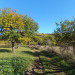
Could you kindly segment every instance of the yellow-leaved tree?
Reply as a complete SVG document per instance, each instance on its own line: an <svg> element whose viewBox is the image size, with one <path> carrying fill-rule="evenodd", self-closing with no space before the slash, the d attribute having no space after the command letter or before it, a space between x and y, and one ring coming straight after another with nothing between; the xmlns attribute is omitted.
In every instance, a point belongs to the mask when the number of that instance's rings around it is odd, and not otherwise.
<svg viewBox="0 0 75 75"><path fill-rule="evenodd" d="M17 14L16 10L12 10L9 8L4 8L4 10L1 9L0 12L0 26L2 34L2 39L6 40L7 39L11 41L12 43L12 52L16 52L15 51L14 43L19 41L18 38L22 36L19 34L18 35L18 31L21 31L24 26L24 24L22 18L23 20L23 15L21 15Z"/></svg>
<svg viewBox="0 0 75 75"><path fill-rule="evenodd" d="M38 29L38 23L35 22L32 18L27 16L26 14L26 16L19 14L18 15L16 10L11 10L11 8L5 8L2 10L1 8L0 13L0 26L1 32L2 34L1 39L8 40L12 42L12 52L15 52L15 44L14 46L15 42L19 43L22 42L28 44L30 44L31 38L31 36L32 38L37 31ZM20 38L22 39L19 39Z"/></svg>

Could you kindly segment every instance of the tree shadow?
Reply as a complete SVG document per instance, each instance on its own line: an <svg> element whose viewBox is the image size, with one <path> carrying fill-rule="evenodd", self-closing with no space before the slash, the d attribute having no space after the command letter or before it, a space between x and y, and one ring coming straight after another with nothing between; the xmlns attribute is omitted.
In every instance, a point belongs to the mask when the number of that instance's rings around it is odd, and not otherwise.
<svg viewBox="0 0 75 75"><path fill-rule="evenodd" d="M33 49L40 50L38 48L34 47L28 47L32 50L35 50Z"/></svg>
<svg viewBox="0 0 75 75"><path fill-rule="evenodd" d="M36 55L32 52L28 51L22 51L22 53L33 55Z"/></svg>
<svg viewBox="0 0 75 75"><path fill-rule="evenodd" d="M43 52L44 54L43 56L46 56L41 58L41 61L43 63L43 66L44 66L44 74L53 74L53 75L57 75L55 73L58 73L59 74L60 72L65 72L63 71L62 65L58 66L58 64L60 64L59 62L63 59L57 58L57 56L54 56L54 54L53 55L50 55L49 51L48 53L45 51L45 52ZM50 59L48 59L50 57ZM54 58L56 58L54 59ZM47 57L48 57L48 58ZM53 58L53 59L52 59Z"/></svg>
<svg viewBox="0 0 75 75"><path fill-rule="evenodd" d="M43 56L50 57L48 58L53 57L58 55L54 52L52 50L51 52L47 50L44 50L39 53Z"/></svg>
<svg viewBox="0 0 75 75"><path fill-rule="evenodd" d="M11 51L7 49L0 49L0 52L6 52L10 53Z"/></svg>
<svg viewBox="0 0 75 75"><path fill-rule="evenodd" d="M65 60L63 58L56 54L53 53L51 53L47 51L43 51L41 52L43 56L50 57L52 59L48 61L43 59L44 65L47 66L48 69L48 66L50 66L50 65L53 66L52 70L55 70L51 72L50 71L45 72L45 74L54 74L54 73L60 73L60 72L63 72L66 73L68 71L72 69L72 65ZM50 61L50 63L49 62ZM51 64L49 65L49 64ZM48 63L47 63L48 62Z"/></svg>

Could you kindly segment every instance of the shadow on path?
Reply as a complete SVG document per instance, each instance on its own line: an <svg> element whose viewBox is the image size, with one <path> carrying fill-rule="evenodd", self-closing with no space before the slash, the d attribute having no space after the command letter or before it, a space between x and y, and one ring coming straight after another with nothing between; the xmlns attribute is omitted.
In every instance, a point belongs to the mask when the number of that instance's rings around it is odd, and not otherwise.
<svg viewBox="0 0 75 75"><path fill-rule="evenodd" d="M29 51L22 51L22 53L29 54L30 55L34 55L34 53Z"/></svg>

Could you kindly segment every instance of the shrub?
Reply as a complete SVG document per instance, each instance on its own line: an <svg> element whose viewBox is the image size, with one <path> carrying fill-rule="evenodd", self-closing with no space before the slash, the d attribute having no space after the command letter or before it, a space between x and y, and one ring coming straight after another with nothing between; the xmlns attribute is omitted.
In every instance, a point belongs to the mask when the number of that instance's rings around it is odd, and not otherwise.
<svg viewBox="0 0 75 75"><path fill-rule="evenodd" d="M70 69L67 73L67 75L75 75L75 69L71 70Z"/></svg>

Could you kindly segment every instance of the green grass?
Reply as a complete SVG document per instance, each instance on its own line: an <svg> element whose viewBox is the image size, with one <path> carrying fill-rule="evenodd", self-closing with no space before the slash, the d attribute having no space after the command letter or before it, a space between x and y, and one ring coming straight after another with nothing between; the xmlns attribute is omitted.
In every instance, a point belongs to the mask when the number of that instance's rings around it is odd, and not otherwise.
<svg viewBox="0 0 75 75"><path fill-rule="evenodd" d="M45 72L43 73L49 72L53 72L52 66L49 60L44 56L40 56L40 60L43 65Z"/></svg>
<svg viewBox="0 0 75 75"><path fill-rule="evenodd" d="M50 53L46 52L47 51L42 51L43 54L40 56L41 63L43 64L44 70L45 75L66 75L64 74L69 75L75 75L75 68L73 64L70 62L72 61L66 60L65 59L60 57L61 56L56 55L53 53L54 54ZM58 73L58 71L59 71L59 72Z"/></svg>
<svg viewBox="0 0 75 75"><path fill-rule="evenodd" d="M34 56L32 55L34 55L31 51L31 49L23 47L19 47L21 48L15 49L15 53L12 53L11 48L0 48L0 75L23 75L24 73L29 67L32 63L34 59Z"/></svg>

